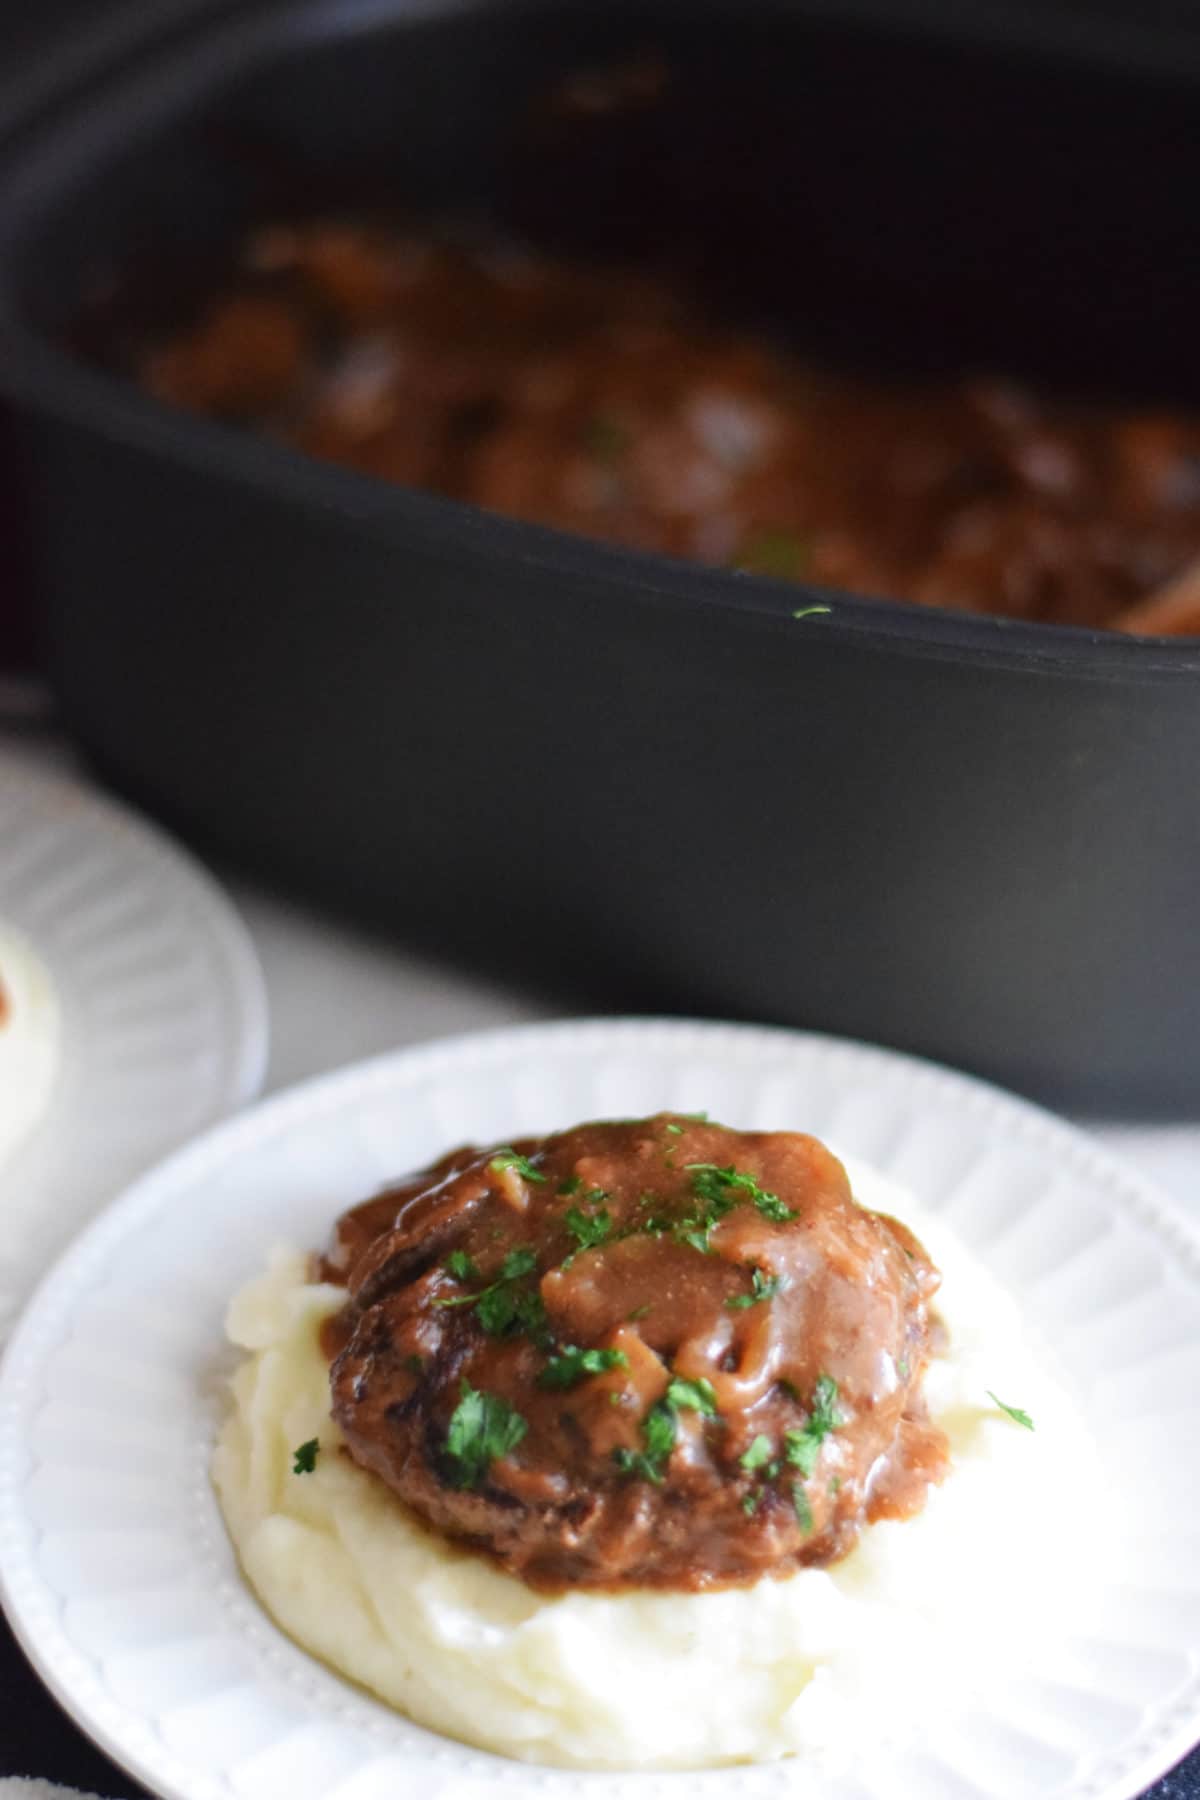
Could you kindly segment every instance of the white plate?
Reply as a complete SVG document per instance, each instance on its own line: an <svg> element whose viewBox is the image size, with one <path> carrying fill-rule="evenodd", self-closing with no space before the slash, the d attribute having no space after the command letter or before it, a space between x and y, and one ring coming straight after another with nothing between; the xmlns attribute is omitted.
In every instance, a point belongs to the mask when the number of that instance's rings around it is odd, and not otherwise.
<svg viewBox="0 0 1200 1800"><path fill-rule="evenodd" d="M59 1250L102 1205L152 1162L259 1091L265 1064L267 1033L262 979L246 933L218 888L188 857L121 807L68 777L48 773L27 757L6 750L0 753L0 921L17 928L49 972L58 1002L60 1061L45 1113L0 1171L0 1343L18 1307Z"/></svg>
<svg viewBox="0 0 1200 1800"><path fill-rule="evenodd" d="M20 1323L0 1379L0 1588L19 1638L53 1691L95 1739L144 1783L175 1800L484 1800L485 1791L542 1797L692 1795L833 1800L1129 1799L1200 1736L1200 1332L1200 1247L1134 1174L1068 1127L983 1085L887 1052L782 1031L686 1023L614 1021L520 1028L390 1056L299 1088L216 1130L143 1179L66 1254ZM1016 1291L1082 1406L1141 1528L1120 1590L1098 1568L1099 1624L1078 1636L1069 1623L1029 1643L1029 1662L968 1717L940 1707L935 1693L908 1750L863 1759L850 1776L814 1776L796 1760L697 1776L589 1776L524 1766L464 1748L409 1724L315 1663L274 1628L241 1582L208 1484L207 1467L229 1362L221 1346L225 1301L276 1241L321 1242L338 1210L393 1175L468 1137L482 1142L661 1107L707 1110L737 1126L790 1125L814 1130L912 1188ZM1106 1507L1105 1492L1050 1496L1056 1506Z"/></svg>

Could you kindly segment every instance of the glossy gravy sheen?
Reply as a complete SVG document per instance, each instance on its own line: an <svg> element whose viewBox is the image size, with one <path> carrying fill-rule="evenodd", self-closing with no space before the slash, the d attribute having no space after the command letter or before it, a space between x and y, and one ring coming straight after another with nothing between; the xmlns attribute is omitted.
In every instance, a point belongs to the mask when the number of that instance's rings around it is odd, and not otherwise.
<svg viewBox="0 0 1200 1800"><path fill-rule="evenodd" d="M202 304L194 323L132 350L132 372L157 397L202 414L242 423L328 460L528 520L628 546L874 596L1032 620L1160 633L1200 633L1200 570L1181 594L1176 583L1200 557L1200 419L1168 410L1074 403L1005 379L885 382L809 365L763 339L715 324L679 284L439 234L343 222L257 231L244 243L236 275Z"/></svg>
<svg viewBox="0 0 1200 1800"><path fill-rule="evenodd" d="M708 1588L831 1561L847 1553L869 1520L912 1515L946 1471L946 1440L926 1415L921 1381L939 1329L929 1307L940 1278L915 1238L900 1223L857 1207L840 1163L813 1138L793 1133L741 1133L678 1115L593 1125L491 1151L463 1148L342 1217L318 1273L348 1288L347 1304L326 1326L334 1412L352 1457L386 1481L428 1525L485 1552L535 1586ZM487 1455L467 1429L485 1406L498 1433Z"/></svg>

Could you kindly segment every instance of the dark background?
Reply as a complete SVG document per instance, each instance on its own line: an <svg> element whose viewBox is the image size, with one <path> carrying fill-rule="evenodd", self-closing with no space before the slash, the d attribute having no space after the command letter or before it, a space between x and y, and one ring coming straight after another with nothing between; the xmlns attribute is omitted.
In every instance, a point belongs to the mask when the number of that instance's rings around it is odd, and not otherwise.
<svg viewBox="0 0 1200 1800"><path fill-rule="evenodd" d="M43 1775L110 1796L132 1795L136 1785L103 1757L71 1726L27 1666L5 1623L0 1619L0 1774ZM59 65L81 54L89 35L113 12L131 12L131 8L94 0L40 0L32 7L0 4L0 83L36 89L38 64L50 53ZM7 638L0 634L0 651L19 661L29 659L31 641L20 619L20 521L8 519L0 494L0 617L8 620ZM1141 30L1161 26L1164 47L1180 33L1190 35L1200 21L1198 10L1177 0L1142 0L1135 12ZM1043 27L1078 17L1120 19L1133 16L1133 0L1045 0L1036 15ZM1200 1800L1200 1754L1198 1750L1174 1773L1150 1790L1155 1800ZM209 7L227 9L230 0L141 0L140 15L153 8L177 18ZM1007 9L1003 0L979 0L974 18L977 26ZM1013 0L1007 11L1034 16ZM895 10L914 11L904 0L896 0ZM6 116L0 107L0 139ZM875 9L886 15L886 0Z"/></svg>

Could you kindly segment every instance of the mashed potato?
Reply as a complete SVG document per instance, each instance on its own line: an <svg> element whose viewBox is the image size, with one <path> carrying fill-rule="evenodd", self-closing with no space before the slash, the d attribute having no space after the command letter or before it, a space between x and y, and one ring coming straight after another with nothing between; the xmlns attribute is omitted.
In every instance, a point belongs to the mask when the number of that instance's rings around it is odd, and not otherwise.
<svg viewBox="0 0 1200 1800"><path fill-rule="evenodd" d="M0 1165L4 1164L43 1116L48 1104L58 1064L58 1009L50 977L26 941L0 923Z"/></svg>
<svg viewBox="0 0 1200 1800"><path fill-rule="evenodd" d="M425 1530L382 1482L338 1454L318 1326L345 1298L341 1289L307 1281L305 1256L282 1250L230 1306L228 1335L248 1356L233 1380L234 1406L215 1453L212 1473L244 1573L270 1614L300 1644L423 1725L526 1761L597 1767L688 1768L806 1753L836 1763L870 1731L882 1737L1023 1659L1034 1620L1069 1617L1083 1605L1089 1556L1075 1515L1053 1528L1046 1500L1084 1483L1094 1454L1069 1400L1036 1364L1013 1303L963 1247L871 1171L850 1167L858 1199L900 1216L921 1238L945 1276L939 1305L951 1333L951 1352L932 1366L925 1386L933 1413L950 1437L954 1470L916 1519L873 1524L843 1562L742 1588L708 1593L574 1591L550 1598ZM293 1473L294 1449L316 1437L321 1449L312 1474ZM1033 1416L1037 1431L1022 1429L988 1399L988 1389Z"/></svg>

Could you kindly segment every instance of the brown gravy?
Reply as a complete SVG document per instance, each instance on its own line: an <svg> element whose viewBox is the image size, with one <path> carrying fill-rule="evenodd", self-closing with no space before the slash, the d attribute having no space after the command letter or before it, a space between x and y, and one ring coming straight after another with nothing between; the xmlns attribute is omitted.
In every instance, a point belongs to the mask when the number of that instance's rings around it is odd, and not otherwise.
<svg viewBox="0 0 1200 1800"><path fill-rule="evenodd" d="M204 304L195 323L141 348L134 371L148 390L177 406L245 425L339 464L596 539L856 593L1038 621L1154 632L1200 633L1200 580L1159 610L1155 599L1200 557L1200 420L1179 413L1072 403L1009 381L986 379L884 383L809 365L765 341L717 326L672 282L381 226L330 223L258 231L245 242L236 276Z"/></svg>
<svg viewBox="0 0 1200 1800"><path fill-rule="evenodd" d="M466 1148L342 1216L318 1273L347 1287L347 1303L325 1328L334 1412L353 1458L387 1482L428 1525L479 1549L538 1588L650 1586L693 1590L757 1579L844 1556L869 1520L915 1514L947 1467L946 1439L928 1417L921 1388L936 1326L930 1305L940 1279L918 1242L900 1223L857 1207L840 1164L815 1139L794 1133L742 1133L679 1115L594 1125L492 1151Z"/></svg>

